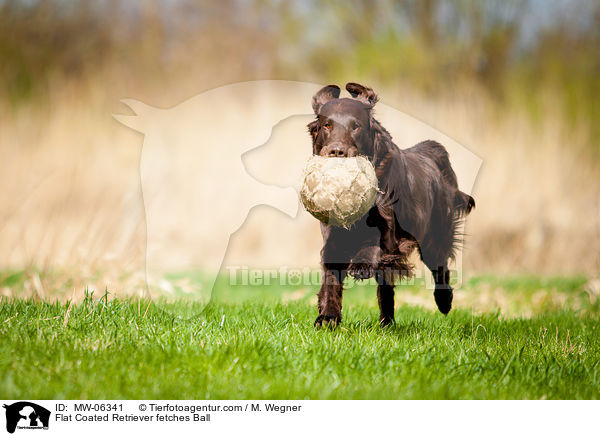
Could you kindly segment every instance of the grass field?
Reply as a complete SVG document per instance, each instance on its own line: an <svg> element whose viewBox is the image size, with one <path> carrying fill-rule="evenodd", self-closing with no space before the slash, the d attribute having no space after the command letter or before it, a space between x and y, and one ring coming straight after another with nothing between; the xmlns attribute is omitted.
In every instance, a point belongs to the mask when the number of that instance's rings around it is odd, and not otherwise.
<svg viewBox="0 0 600 436"><path fill-rule="evenodd" d="M344 319L341 328L316 330L311 326L316 314L313 289L274 286L249 288L242 298L225 288L215 293L213 302L206 308L181 299L173 302L115 298L88 293L81 303L39 301L2 297L0 308L0 398L140 399L529 399L600 399L600 348L599 299L584 278L513 278L477 277L466 283L460 293L471 297L457 298L457 306L446 318L428 306L398 303L395 326L383 329L378 326L374 288L356 285L345 294ZM516 308L472 313L473 301L484 299L492 289L495 296L519 304ZM430 292L417 287L400 287L397 295L422 295L428 301ZM0 276L0 285L18 286L14 274Z"/></svg>

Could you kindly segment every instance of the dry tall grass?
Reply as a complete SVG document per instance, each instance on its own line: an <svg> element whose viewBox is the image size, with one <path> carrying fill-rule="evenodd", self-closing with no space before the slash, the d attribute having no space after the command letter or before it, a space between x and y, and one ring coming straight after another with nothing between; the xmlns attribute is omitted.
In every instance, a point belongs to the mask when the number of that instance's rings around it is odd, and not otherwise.
<svg viewBox="0 0 600 436"><path fill-rule="evenodd" d="M127 112L103 92L110 84L101 76L79 89L56 90L46 105L26 105L16 112L5 111L0 136L0 180L4 193L0 206L0 268L30 267L45 270L61 268L89 278L100 272L114 271L113 284L123 272L143 270L145 243L145 225L138 166L143 137L111 119L111 112ZM405 89L378 89L383 102L428 122L480 155L484 162L475 185L476 209L468 220L464 265L467 275L481 272L592 273L599 272L600 222L600 175L598 164L587 157L582 134L568 128L549 112L542 126L534 127L518 112L498 113L486 98L476 93L431 100ZM320 235L315 221L301 221L301 225L287 227L288 237L299 246L287 259L268 237L263 220L268 212L257 211L233 240L229 254L235 259L249 259L248 264L257 266L288 265L317 265ZM163 99L166 87L175 96L189 83L175 82L160 88ZM303 130L297 135L305 135L307 148L310 140Z"/></svg>

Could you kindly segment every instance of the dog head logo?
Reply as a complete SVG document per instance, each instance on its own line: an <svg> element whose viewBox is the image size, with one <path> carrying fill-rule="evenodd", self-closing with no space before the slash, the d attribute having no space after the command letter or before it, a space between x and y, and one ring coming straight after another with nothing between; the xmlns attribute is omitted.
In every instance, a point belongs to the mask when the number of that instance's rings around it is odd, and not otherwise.
<svg viewBox="0 0 600 436"><path fill-rule="evenodd" d="M49 425L50 411L45 408L34 403L22 401L8 405L2 405L6 410L6 428L9 433L14 433L16 429L48 429Z"/></svg>

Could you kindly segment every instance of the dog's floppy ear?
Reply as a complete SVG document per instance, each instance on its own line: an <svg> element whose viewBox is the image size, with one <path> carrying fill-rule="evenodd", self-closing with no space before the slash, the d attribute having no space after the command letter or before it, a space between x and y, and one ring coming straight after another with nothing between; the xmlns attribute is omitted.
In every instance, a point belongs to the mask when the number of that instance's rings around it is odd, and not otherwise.
<svg viewBox="0 0 600 436"><path fill-rule="evenodd" d="M324 104L333 99L337 99L341 93L340 88L336 85L327 85L321 89L313 96L312 101L312 106L314 111L317 116L320 109Z"/></svg>
<svg viewBox="0 0 600 436"><path fill-rule="evenodd" d="M377 96L372 89L359 84L354 82L350 82L346 84L346 90L350 93L352 97L362 102L371 108L376 104L378 100Z"/></svg>
<svg viewBox="0 0 600 436"><path fill-rule="evenodd" d="M319 124L318 121L314 120L307 125L308 130L312 140L313 146L314 147L315 146L319 128Z"/></svg>

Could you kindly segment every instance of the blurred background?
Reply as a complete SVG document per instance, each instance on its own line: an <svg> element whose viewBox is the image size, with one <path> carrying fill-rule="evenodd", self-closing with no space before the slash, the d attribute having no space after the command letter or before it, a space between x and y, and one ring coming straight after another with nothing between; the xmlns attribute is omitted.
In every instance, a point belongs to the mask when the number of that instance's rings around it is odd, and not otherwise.
<svg viewBox="0 0 600 436"><path fill-rule="evenodd" d="M143 137L115 121L110 114L128 112L118 100L131 97L161 108L173 107L190 97L213 88L240 81L279 79L326 84L356 81L373 87L384 103L426 122L484 159L473 193L478 206L467 221L463 265L465 276L488 274L597 275L600 271L600 2L593 0L468 1L430 0L301 2L224 0L219 2L183 0L126 1L0 0L0 275L3 279L2 294L10 294L10 274L25 274L30 291L45 296L51 288L71 288L94 281L127 288L129 274L143 269L145 234L144 214L138 169ZM250 230L237 247L238 251L276 265L279 259L267 255L276 251ZM320 235L315 221L310 223L313 239L307 242L304 227L290 237L302 239L307 254L297 253L300 262L317 268Z"/></svg>

